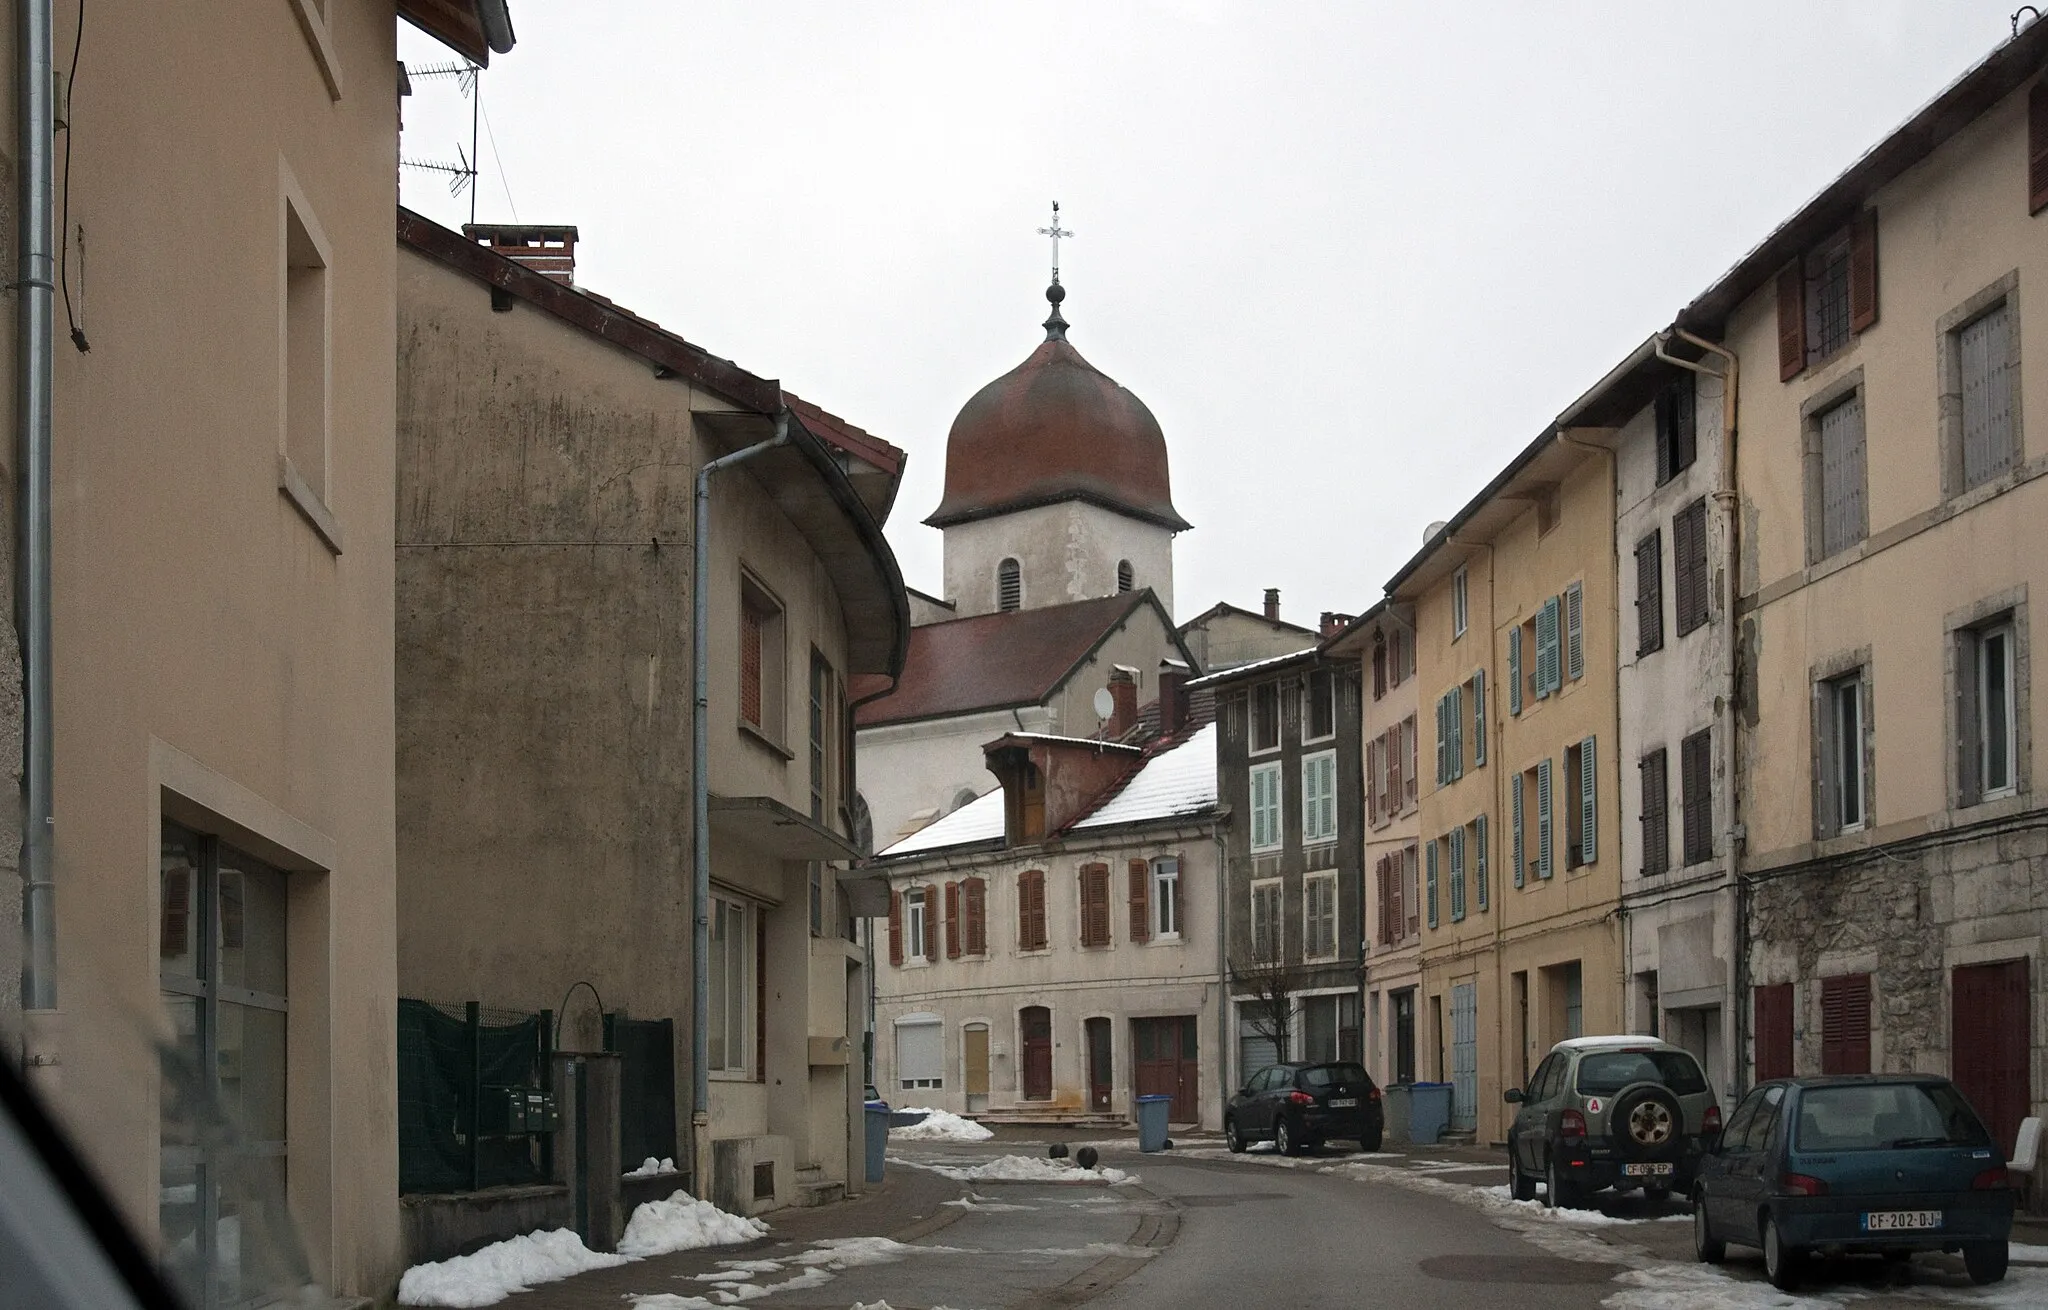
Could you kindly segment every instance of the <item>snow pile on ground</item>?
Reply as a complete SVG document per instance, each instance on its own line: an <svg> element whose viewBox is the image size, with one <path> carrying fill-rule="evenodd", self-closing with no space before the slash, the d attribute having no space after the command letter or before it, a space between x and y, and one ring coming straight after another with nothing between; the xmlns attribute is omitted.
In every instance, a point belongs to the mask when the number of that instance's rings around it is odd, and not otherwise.
<svg viewBox="0 0 2048 1310"><path fill-rule="evenodd" d="M496 1304L512 1294L587 1271L630 1263L630 1256L590 1252L572 1230L540 1231L495 1243L472 1254L412 1267L403 1275L397 1296L401 1305L431 1307L482 1307Z"/></svg>
<svg viewBox="0 0 2048 1310"><path fill-rule="evenodd" d="M1136 1175L1107 1166L1087 1170L1073 1164L1036 1157L1006 1155L978 1164L965 1166L906 1161L901 1162L937 1172L956 1181L969 1182L981 1181L1086 1184L1124 1184L1137 1182Z"/></svg>
<svg viewBox="0 0 2048 1310"><path fill-rule="evenodd" d="M940 1109L909 1108L905 1113L922 1113L926 1116L921 1122L890 1128L890 1137L899 1140L934 1140L972 1142L990 1139L994 1134L990 1129L976 1122Z"/></svg>
<svg viewBox="0 0 2048 1310"><path fill-rule="evenodd" d="M710 1202L678 1191L667 1200L642 1203L634 1211L617 1248L622 1256L641 1258L685 1250L747 1242L766 1236L770 1228L759 1220L728 1214Z"/></svg>
<svg viewBox="0 0 2048 1310"><path fill-rule="evenodd" d="M624 1173L622 1177L632 1179L665 1175L678 1172L672 1158L661 1158L647 1157L641 1165Z"/></svg>
<svg viewBox="0 0 2048 1310"><path fill-rule="evenodd" d="M1505 1209L1510 1212L1541 1221L1585 1226L1630 1225L1648 1222L1675 1221L1690 1221L1690 1213L1631 1216L1615 1216L1593 1209L1550 1208L1540 1200L1516 1201L1506 1185L1470 1189L1483 1198L1482 1205L1489 1210Z"/></svg>
<svg viewBox="0 0 2048 1310"><path fill-rule="evenodd" d="M1602 1304L1612 1310L1802 1310L1813 1305L1815 1299L1781 1292L1767 1282L1740 1280L1705 1265L1669 1263L1652 1268L1624 1271L1614 1279L1626 1289L1604 1299Z"/></svg>

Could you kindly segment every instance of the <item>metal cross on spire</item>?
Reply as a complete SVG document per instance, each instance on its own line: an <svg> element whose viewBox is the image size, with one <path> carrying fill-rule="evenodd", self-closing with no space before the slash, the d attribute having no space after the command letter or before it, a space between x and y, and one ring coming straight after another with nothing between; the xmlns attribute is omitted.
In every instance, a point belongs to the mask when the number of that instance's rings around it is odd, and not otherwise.
<svg viewBox="0 0 2048 1310"><path fill-rule="evenodd" d="M1052 205L1052 226L1037 229L1038 235L1049 236L1052 241L1052 283L1057 284L1059 280L1059 242L1062 237L1071 237L1075 234L1070 230L1061 229L1059 218L1060 202L1054 201Z"/></svg>

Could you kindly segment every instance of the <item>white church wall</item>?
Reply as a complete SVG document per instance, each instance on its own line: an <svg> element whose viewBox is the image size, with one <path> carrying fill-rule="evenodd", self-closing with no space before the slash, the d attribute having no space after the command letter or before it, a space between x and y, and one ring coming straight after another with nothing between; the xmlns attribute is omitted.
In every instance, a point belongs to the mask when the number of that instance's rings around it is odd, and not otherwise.
<svg viewBox="0 0 2048 1310"><path fill-rule="evenodd" d="M1173 602L1172 532L1086 502L1067 501L949 526L944 531L945 591L961 618L997 610L997 570L1003 558L1016 558L1020 563L1024 608L1039 608L1113 594L1118 590L1117 564L1128 559L1133 569L1133 588L1151 587L1171 614Z"/></svg>
<svg viewBox="0 0 2048 1310"><path fill-rule="evenodd" d="M864 728L856 734L857 785L871 816L876 851L882 850L905 834L912 816L936 808L926 821L959 807L952 802L965 790L984 795L998 784L986 769L982 746L1010 731L1053 732L1052 716L1042 707L1030 706L1015 711L1003 710Z"/></svg>

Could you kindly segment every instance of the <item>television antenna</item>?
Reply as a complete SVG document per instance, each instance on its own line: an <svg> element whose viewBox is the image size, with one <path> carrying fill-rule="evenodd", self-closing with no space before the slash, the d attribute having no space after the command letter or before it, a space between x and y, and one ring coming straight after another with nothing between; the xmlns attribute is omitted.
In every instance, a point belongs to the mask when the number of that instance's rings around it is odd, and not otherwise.
<svg viewBox="0 0 2048 1310"><path fill-rule="evenodd" d="M476 188L479 128L481 108L480 66L466 60L406 67L406 78L430 79L453 78L464 98L470 101L472 110L472 134L469 151L465 155L458 143L456 148L458 163L454 164L434 160L401 158L401 167L449 175L450 195L459 196L467 189L470 200L470 224L476 222Z"/></svg>

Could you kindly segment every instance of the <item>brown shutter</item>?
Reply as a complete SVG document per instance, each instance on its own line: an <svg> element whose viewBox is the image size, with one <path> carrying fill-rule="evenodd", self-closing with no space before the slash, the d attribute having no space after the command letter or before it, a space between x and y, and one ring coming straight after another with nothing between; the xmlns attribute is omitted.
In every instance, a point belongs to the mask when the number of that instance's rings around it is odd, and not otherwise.
<svg viewBox="0 0 2048 1310"><path fill-rule="evenodd" d="M1107 945L1109 940L1108 869L1106 864L1095 863L1082 866L1079 875L1081 911L1080 944L1086 947Z"/></svg>
<svg viewBox="0 0 2048 1310"><path fill-rule="evenodd" d="M979 877L968 879L965 885L968 903L968 948L971 953L980 956L988 954L987 927L987 882Z"/></svg>
<svg viewBox="0 0 2048 1310"><path fill-rule="evenodd" d="M1657 529L1636 546L1636 598L1638 637L1637 656L1641 657L1659 650L1663 646L1662 568L1661 529Z"/></svg>
<svg viewBox="0 0 2048 1310"><path fill-rule="evenodd" d="M927 884L924 889L925 899L926 926L924 948L927 961L936 962L939 952L939 938L934 921L936 907L940 904L938 887L934 884Z"/></svg>
<svg viewBox="0 0 2048 1310"><path fill-rule="evenodd" d="M2048 80L2035 84L2030 90L2028 100L2028 148L2029 160L2028 181L2030 214L2038 213L2048 205Z"/></svg>
<svg viewBox="0 0 2048 1310"><path fill-rule="evenodd" d="M892 889L890 896L889 925L889 957L892 965L900 966L904 963L902 898L900 893Z"/></svg>
<svg viewBox="0 0 2048 1310"><path fill-rule="evenodd" d="M1822 979L1822 1074L1857 1074L1870 1072L1870 979L1868 974L1856 974Z"/></svg>
<svg viewBox="0 0 2048 1310"><path fill-rule="evenodd" d="M1866 208L1857 215L1852 227L1850 261L1851 332L1862 333L1878 321L1878 277L1877 218L1875 209Z"/></svg>
<svg viewBox="0 0 2048 1310"><path fill-rule="evenodd" d="M1788 983L1757 986L1753 989L1754 1003L1755 1076L1758 1082L1792 1076L1794 1070L1793 1047L1793 985Z"/></svg>
<svg viewBox="0 0 2048 1310"><path fill-rule="evenodd" d="M1131 859L1129 863L1129 887L1130 937L1133 942L1142 943L1150 941L1150 863L1142 859Z"/></svg>
<svg viewBox="0 0 2048 1310"><path fill-rule="evenodd" d="M1800 265L1796 262L1780 272L1777 282L1777 312L1781 381L1789 381L1805 368L1805 279Z"/></svg>
<svg viewBox="0 0 2048 1310"><path fill-rule="evenodd" d="M1019 950L1042 950L1046 945L1046 933L1043 870L1029 870L1020 875L1018 885L1019 923Z"/></svg>
<svg viewBox="0 0 2048 1310"><path fill-rule="evenodd" d="M949 880L944 887L944 911L947 957L956 960L962 954L959 883Z"/></svg>

